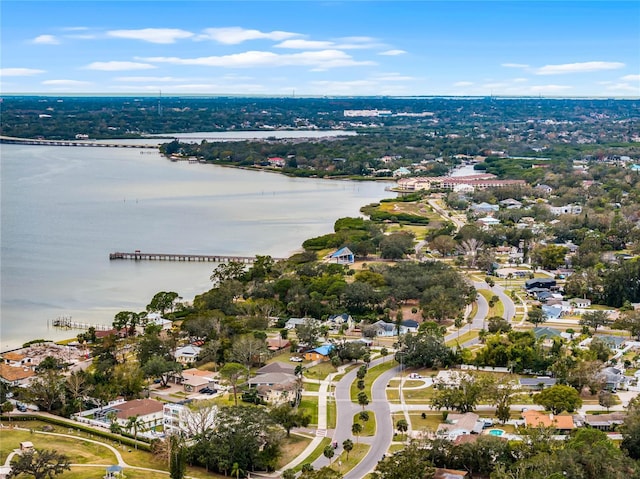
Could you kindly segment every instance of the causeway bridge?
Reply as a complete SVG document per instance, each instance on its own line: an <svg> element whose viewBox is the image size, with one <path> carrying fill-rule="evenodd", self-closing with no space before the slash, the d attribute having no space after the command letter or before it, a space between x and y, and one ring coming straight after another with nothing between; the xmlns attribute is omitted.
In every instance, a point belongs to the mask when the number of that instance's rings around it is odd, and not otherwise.
<svg viewBox="0 0 640 479"><path fill-rule="evenodd" d="M204 262L235 262L249 264L255 263L256 257L242 256L218 255L205 255L183 254L149 253L145 253L138 250L131 253L125 252L115 252L109 254L109 260L132 260L136 261L147 260L165 261ZM271 258L274 260L281 260L285 258Z"/></svg>
<svg viewBox="0 0 640 479"><path fill-rule="evenodd" d="M119 148L157 149L159 144L139 144L107 143L103 143L95 141L81 140L58 140L36 139L0 136L0 143L11 144L33 145L50 146L61 146L84 147L96 147Z"/></svg>

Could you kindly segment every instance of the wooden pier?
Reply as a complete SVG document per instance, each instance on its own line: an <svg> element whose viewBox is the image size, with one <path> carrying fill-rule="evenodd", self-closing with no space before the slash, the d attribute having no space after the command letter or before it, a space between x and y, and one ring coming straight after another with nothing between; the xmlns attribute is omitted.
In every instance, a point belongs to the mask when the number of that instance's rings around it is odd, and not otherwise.
<svg viewBox="0 0 640 479"><path fill-rule="evenodd" d="M66 329L76 329L87 330L93 327L97 331L107 331L113 328L109 325L99 324L95 324L73 321L71 316L61 316L51 321L51 325L54 327Z"/></svg>
<svg viewBox="0 0 640 479"><path fill-rule="evenodd" d="M102 143L98 141L84 140L56 140L36 139L0 136L0 143L28 145L53 146L91 147L110 148L127 148L150 149L158 150L158 144L142 144L106 143Z"/></svg>
<svg viewBox="0 0 640 479"><path fill-rule="evenodd" d="M139 261L143 260L160 261L173 261L196 262L235 262L249 264L255 263L256 257L242 256L216 255L171 254L159 253L145 253L138 250L132 253L122 252L109 253L109 260L130 260ZM275 260L279 260L283 258L271 258Z"/></svg>

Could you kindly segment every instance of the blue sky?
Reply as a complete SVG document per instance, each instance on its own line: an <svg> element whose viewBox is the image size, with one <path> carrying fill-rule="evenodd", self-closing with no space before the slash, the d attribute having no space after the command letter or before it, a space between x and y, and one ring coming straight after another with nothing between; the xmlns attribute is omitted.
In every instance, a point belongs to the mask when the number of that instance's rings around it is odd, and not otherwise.
<svg viewBox="0 0 640 479"><path fill-rule="evenodd" d="M640 2L634 1L514 1L444 1L227 1L1 1L0 93L31 93L170 94L312 95L500 95L640 97Z"/></svg>

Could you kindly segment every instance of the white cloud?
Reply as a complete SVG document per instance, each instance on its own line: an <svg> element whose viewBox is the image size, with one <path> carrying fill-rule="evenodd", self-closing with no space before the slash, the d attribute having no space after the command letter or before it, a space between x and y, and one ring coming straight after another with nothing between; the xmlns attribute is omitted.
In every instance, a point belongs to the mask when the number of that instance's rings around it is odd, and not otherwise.
<svg viewBox="0 0 640 479"><path fill-rule="evenodd" d="M56 80L46 80L42 82L41 81L42 85L60 87L77 87L86 86L91 84L91 82L74 80L66 79L58 79Z"/></svg>
<svg viewBox="0 0 640 479"><path fill-rule="evenodd" d="M572 89L573 87L565 85L555 85L552 84L548 85L537 85L529 87L532 93L555 93L567 91Z"/></svg>
<svg viewBox="0 0 640 479"><path fill-rule="evenodd" d="M379 53L379 55L388 56L396 56L406 54L407 52L403 50L397 49L393 49L391 50L387 50Z"/></svg>
<svg viewBox="0 0 640 479"><path fill-rule="evenodd" d="M292 54L280 54L264 51L249 51L241 53L221 56L200 57L196 58L162 57L156 57L144 58L145 61L157 63L167 63L181 65L191 65L233 68L268 67L295 66L307 66L325 69L340 67L370 65L374 65L374 62L366 61L357 61L343 51L331 49L318 51L304 52Z"/></svg>
<svg viewBox="0 0 640 479"><path fill-rule="evenodd" d="M28 76L40 74L46 72L43 70L27 68L0 68L0 77L15 76Z"/></svg>
<svg viewBox="0 0 640 479"><path fill-rule="evenodd" d="M529 81L527 80L529 79L520 77L521 78L514 78L512 81L515 83L524 83Z"/></svg>
<svg viewBox="0 0 640 479"><path fill-rule="evenodd" d="M147 63L132 62L126 61L110 61L106 62L94 62L83 68L91 70L108 71L116 71L139 70L154 69L156 67Z"/></svg>
<svg viewBox="0 0 640 479"><path fill-rule="evenodd" d="M65 38L85 40L88 39L95 39L99 37L97 35L89 34L68 34L64 35Z"/></svg>
<svg viewBox="0 0 640 479"><path fill-rule="evenodd" d="M391 82L404 81L410 81L415 80L415 77L408 76L397 73L387 73L385 74L379 74L374 76L373 78L378 81L387 81Z"/></svg>
<svg viewBox="0 0 640 479"><path fill-rule="evenodd" d="M621 80L626 81L640 81L640 74L632 74L630 75L626 75L620 78Z"/></svg>
<svg viewBox="0 0 640 479"><path fill-rule="evenodd" d="M591 72L623 68L626 64L619 62L612 62L592 61L590 62L585 62L564 64L546 65L535 70L535 73L539 75L566 74Z"/></svg>
<svg viewBox="0 0 640 479"><path fill-rule="evenodd" d="M612 83L606 87L606 90L611 92L612 91L624 93L632 93L637 96L640 95L640 89L637 85L635 86L628 83Z"/></svg>
<svg viewBox="0 0 640 479"><path fill-rule="evenodd" d="M195 35L191 32L179 29L155 28L145 28L147 29L127 30L114 30L107 32L108 36L117 38L132 39L144 41L152 43L163 44L169 44L174 43L178 40L181 39L191 38Z"/></svg>
<svg viewBox="0 0 640 479"><path fill-rule="evenodd" d="M503 67L510 68L527 68L530 66L526 64L514 63L504 63L500 65Z"/></svg>
<svg viewBox="0 0 640 479"><path fill-rule="evenodd" d="M300 50L309 49L309 50L316 49L322 49L331 48L335 46L334 42L326 41L314 41L302 39L289 39L275 45L275 47L279 48L302 49Z"/></svg>
<svg viewBox="0 0 640 479"><path fill-rule="evenodd" d="M205 29L203 34L198 36L198 39L205 40L213 40L220 43L232 45L241 43L250 40L264 39L276 41L282 41L291 38L300 36L300 34L290 32L280 31L263 32L255 29L246 29L239 27L226 27L222 28L213 28Z"/></svg>
<svg viewBox="0 0 640 479"><path fill-rule="evenodd" d="M149 82L179 82L188 81L184 78L173 77L167 76L162 77L144 76L128 76L124 77L117 77L113 80L124 82L138 82L142 83Z"/></svg>
<svg viewBox="0 0 640 479"><path fill-rule="evenodd" d="M458 87L464 87L471 86L475 83L468 81L461 81L454 83L453 86Z"/></svg>
<svg viewBox="0 0 640 479"><path fill-rule="evenodd" d="M44 44L55 45L60 43L59 39L53 35L40 35L32 40L32 43L37 44Z"/></svg>

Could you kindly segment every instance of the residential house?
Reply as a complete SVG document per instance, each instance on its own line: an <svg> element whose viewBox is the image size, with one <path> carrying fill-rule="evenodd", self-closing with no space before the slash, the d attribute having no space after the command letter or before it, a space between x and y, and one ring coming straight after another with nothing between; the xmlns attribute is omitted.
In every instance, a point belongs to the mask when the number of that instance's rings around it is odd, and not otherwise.
<svg viewBox="0 0 640 479"><path fill-rule="evenodd" d="M440 468L436 468L435 473L432 479L467 479L471 478L470 474L466 471L449 469Z"/></svg>
<svg viewBox="0 0 640 479"><path fill-rule="evenodd" d="M614 367L606 367L601 370L601 374L605 381L605 389L612 391L616 390L623 385L627 381L621 369Z"/></svg>
<svg viewBox="0 0 640 479"><path fill-rule="evenodd" d="M279 336L277 337L271 337L266 339L267 345L267 349L270 351L280 351L288 348L291 346L291 342L287 339L283 339Z"/></svg>
<svg viewBox="0 0 640 479"><path fill-rule="evenodd" d="M589 308L591 305L591 300L582 298L573 298L568 300L569 304L573 307L582 309L583 308Z"/></svg>
<svg viewBox="0 0 640 479"><path fill-rule="evenodd" d="M405 329L407 333L415 333L417 332L419 327L419 323L418 322L414 320L409 319L401 322L401 327Z"/></svg>
<svg viewBox="0 0 640 479"><path fill-rule="evenodd" d="M407 176L411 174L411 172L408 168L404 167L401 167L393 171L393 175L394 177L398 177Z"/></svg>
<svg viewBox="0 0 640 479"><path fill-rule="evenodd" d="M392 337L398 334L398 329L394 323L390 323L380 320L370 325L375 328L376 334L377 336L386 337ZM405 326L401 325L400 328L400 334L406 334L407 330Z"/></svg>
<svg viewBox="0 0 640 479"><path fill-rule="evenodd" d="M548 185L544 184L539 184L534 187L534 189L544 194L550 194L553 190L553 188Z"/></svg>
<svg viewBox="0 0 640 479"><path fill-rule="evenodd" d="M616 430L618 426L623 424L627 416L627 412L615 412L611 413L594 415L588 414L584 416L583 424L589 427L601 430L606 432Z"/></svg>
<svg viewBox="0 0 640 479"><path fill-rule="evenodd" d="M474 413L457 414L450 413L447 417L446 422L447 423L439 424L436 433L439 436L444 436L451 440L455 440L459 435L480 434L484 427L484 423L479 419L479 415Z"/></svg>
<svg viewBox="0 0 640 479"><path fill-rule="evenodd" d="M289 330L294 329L298 326L304 324L308 322L315 322L319 327L320 323L318 320L312 318L308 318L304 317L306 318L292 318L288 319L285 323L284 328Z"/></svg>
<svg viewBox="0 0 640 479"><path fill-rule="evenodd" d="M144 424L144 428L138 428L139 433L144 429L151 429L163 424L163 403L154 399L135 399L106 407L95 413L95 419L106 423L113 421L117 422L122 427L126 427L129 418L136 417Z"/></svg>
<svg viewBox="0 0 640 479"><path fill-rule="evenodd" d="M522 203L519 201L511 198L503 200L498 203L503 206L507 209L519 209L522 207Z"/></svg>
<svg viewBox="0 0 640 479"><path fill-rule="evenodd" d="M271 373L284 373L288 374L295 375L296 366L280 361L276 361L268 364L255 371L257 375Z"/></svg>
<svg viewBox="0 0 640 479"><path fill-rule="evenodd" d="M329 262L338 264L347 265L353 264L355 261L355 257L353 252L347 247L344 247L340 249L329 255Z"/></svg>
<svg viewBox="0 0 640 479"><path fill-rule="evenodd" d="M1 382L10 386L19 386L28 384L31 378L35 376L35 372L32 368L24 366L14 366L4 363L0 363L0 382Z"/></svg>
<svg viewBox="0 0 640 479"><path fill-rule="evenodd" d="M525 281L525 288L530 291L532 288L551 289L556 287L556 280L552 278L534 278Z"/></svg>
<svg viewBox="0 0 640 479"><path fill-rule="evenodd" d="M500 220L497 219L489 216L481 218L480 218L476 221L484 228L489 228L500 224Z"/></svg>
<svg viewBox="0 0 640 479"><path fill-rule="evenodd" d="M288 402L292 404L298 404L300 397L300 382L298 377L294 374L283 372L267 372L256 375L248 381L249 386L256 389L259 397L266 402L272 405L276 405Z"/></svg>
<svg viewBox="0 0 640 479"><path fill-rule="evenodd" d="M217 413L217 407L215 406L196 412L187 405L175 403L165 403L163 410L163 419L164 431L167 435L172 434L178 434L189 437L196 433L200 430L214 427Z"/></svg>
<svg viewBox="0 0 640 479"><path fill-rule="evenodd" d="M495 205L484 202L477 204L473 204L469 207L474 213L483 214L487 215L499 211L499 205Z"/></svg>
<svg viewBox="0 0 640 479"><path fill-rule="evenodd" d="M278 157L272 157L267 159L269 166L273 167L282 168L286 165L286 160L282 158Z"/></svg>
<svg viewBox="0 0 640 479"><path fill-rule="evenodd" d="M304 353L304 359L310 361L321 361L321 362L330 360L330 354L333 350L334 346L330 344L329 345L325 345L315 348Z"/></svg>
<svg viewBox="0 0 640 479"><path fill-rule="evenodd" d="M336 331L345 326L347 330L353 328L353 320L351 316L347 313L343 313L338 315L338 314L330 316L324 324L328 326L332 330Z"/></svg>
<svg viewBox="0 0 640 479"><path fill-rule="evenodd" d="M563 312L561 307L557 306L542 305L542 310L548 320L556 320L560 318Z"/></svg>
<svg viewBox="0 0 640 479"><path fill-rule="evenodd" d="M172 328L173 322L169 320L162 317L160 313L148 313L146 319L146 325L153 325L160 326L163 331L169 330ZM144 333L144 326L139 326L141 327L137 328L139 333Z"/></svg>
<svg viewBox="0 0 640 479"><path fill-rule="evenodd" d="M578 215L582 213L582 206L578 205L569 204L569 205L560 206L556 207L552 206L549 208L551 213L555 215L568 214Z"/></svg>
<svg viewBox="0 0 640 479"><path fill-rule="evenodd" d="M569 415L561 415L547 414L543 412L535 410L528 410L522 413L522 416L525 421L525 426L534 428L543 427L552 427L556 429L561 433L567 433L576 428L574 421L573 416Z"/></svg>
<svg viewBox="0 0 640 479"><path fill-rule="evenodd" d="M200 353L202 348L196 346L190 345L186 345L186 346L176 349L174 355L175 361L183 365L184 366L189 365L194 363Z"/></svg>
<svg viewBox="0 0 640 479"><path fill-rule="evenodd" d="M181 376L178 380L183 386L185 392L190 393L196 392L203 388L207 387L213 389L217 389L218 385L218 373L191 368L182 371Z"/></svg>
<svg viewBox="0 0 640 479"><path fill-rule="evenodd" d="M557 381L555 378L548 377L544 377L526 378L519 378L519 384L521 388L532 390L541 390L555 385Z"/></svg>

